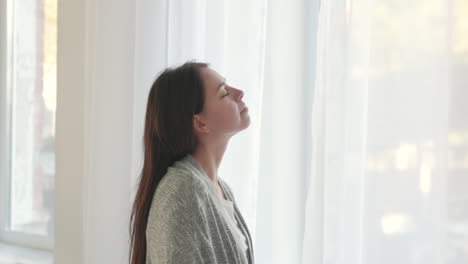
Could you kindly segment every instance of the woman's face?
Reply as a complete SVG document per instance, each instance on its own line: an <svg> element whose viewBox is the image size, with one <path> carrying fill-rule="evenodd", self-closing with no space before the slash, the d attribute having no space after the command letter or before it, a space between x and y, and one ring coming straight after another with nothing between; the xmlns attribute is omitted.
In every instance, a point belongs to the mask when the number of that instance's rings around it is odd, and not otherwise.
<svg viewBox="0 0 468 264"><path fill-rule="evenodd" d="M243 96L242 91L233 87L226 83L226 80L215 71L207 67L201 69L201 74L204 84L205 94L203 111L197 115L199 123L198 123L205 133L209 132L218 135L227 135L231 136L240 131L248 127L250 123L250 118L248 108L243 109L246 104L241 100Z"/></svg>

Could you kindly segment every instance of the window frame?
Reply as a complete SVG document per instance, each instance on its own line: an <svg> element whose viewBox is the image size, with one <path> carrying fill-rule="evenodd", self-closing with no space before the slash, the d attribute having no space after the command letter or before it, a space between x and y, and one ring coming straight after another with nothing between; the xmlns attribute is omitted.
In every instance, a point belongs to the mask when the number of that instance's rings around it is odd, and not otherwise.
<svg viewBox="0 0 468 264"><path fill-rule="evenodd" d="M11 190L10 186L11 180L11 126L12 122L11 115L11 98L12 94L11 87L12 82L10 70L13 63L12 59L9 55L13 50L12 39L14 27L13 14L12 15L14 0L0 0L0 30L0 59L0 242L52 252L54 247L54 233L46 235L29 234L24 232L8 230L11 209L10 206Z"/></svg>

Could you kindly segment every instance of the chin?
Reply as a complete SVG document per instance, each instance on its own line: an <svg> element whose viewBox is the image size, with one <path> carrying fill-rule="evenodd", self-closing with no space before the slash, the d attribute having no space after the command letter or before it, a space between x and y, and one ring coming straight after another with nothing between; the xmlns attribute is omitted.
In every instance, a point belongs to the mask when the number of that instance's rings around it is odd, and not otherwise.
<svg viewBox="0 0 468 264"><path fill-rule="evenodd" d="M250 125L251 122L249 117L248 120L247 120L245 125L243 129L247 129Z"/></svg>

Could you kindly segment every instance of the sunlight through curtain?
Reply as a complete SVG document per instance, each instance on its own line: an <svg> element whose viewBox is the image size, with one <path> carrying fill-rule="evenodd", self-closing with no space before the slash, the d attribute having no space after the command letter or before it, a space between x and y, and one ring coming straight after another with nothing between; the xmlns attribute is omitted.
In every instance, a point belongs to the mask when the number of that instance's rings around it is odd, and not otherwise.
<svg viewBox="0 0 468 264"><path fill-rule="evenodd" d="M463 0L396 1L382 0L339 1L323 0L321 4L319 21L317 75L313 115L313 164L312 195L308 201L306 239L311 245L310 252L304 252L304 263L356 264L371 263L388 264L392 263L413 264L468 263L468 257L468 111L468 3Z"/></svg>

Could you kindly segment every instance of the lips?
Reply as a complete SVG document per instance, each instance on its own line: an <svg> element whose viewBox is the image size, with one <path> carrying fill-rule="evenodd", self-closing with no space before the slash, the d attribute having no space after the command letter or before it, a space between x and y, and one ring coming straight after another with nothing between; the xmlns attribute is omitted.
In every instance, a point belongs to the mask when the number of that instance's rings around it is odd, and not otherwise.
<svg viewBox="0 0 468 264"><path fill-rule="evenodd" d="M241 113L247 111L248 109L248 107L244 106L241 111Z"/></svg>

